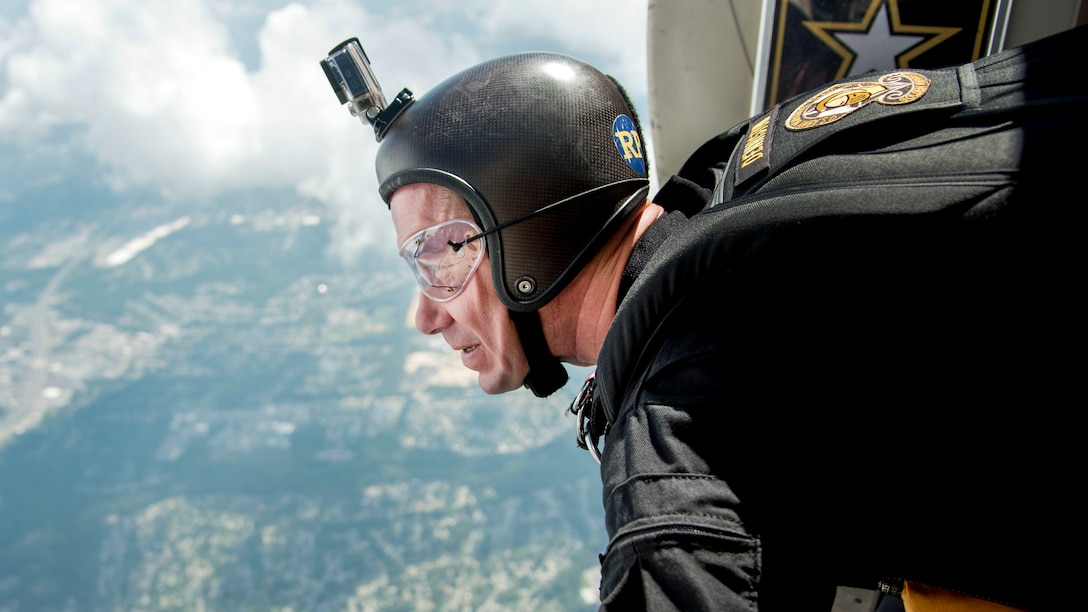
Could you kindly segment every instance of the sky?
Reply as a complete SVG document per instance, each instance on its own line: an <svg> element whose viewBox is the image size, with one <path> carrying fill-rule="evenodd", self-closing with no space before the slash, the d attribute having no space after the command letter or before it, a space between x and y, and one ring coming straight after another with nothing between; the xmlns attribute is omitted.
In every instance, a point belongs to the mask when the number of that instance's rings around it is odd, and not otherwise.
<svg viewBox="0 0 1088 612"><path fill-rule="evenodd" d="M138 190L196 201L255 190L286 189L325 205L331 218L330 249L345 261L376 240L390 242L388 212L378 196L373 164L377 146L371 130L340 105L318 63L331 48L346 39L358 36L388 99L405 86L420 96L447 76L489 58L516 51L549 50L572 54L617 77L626 87L646 122L646 0L457 0L354 0L0 0L0 160L21 160L0 169L0 206L19 197L24 181L72 181L61 169L77 164L118 196Z"/></svg>

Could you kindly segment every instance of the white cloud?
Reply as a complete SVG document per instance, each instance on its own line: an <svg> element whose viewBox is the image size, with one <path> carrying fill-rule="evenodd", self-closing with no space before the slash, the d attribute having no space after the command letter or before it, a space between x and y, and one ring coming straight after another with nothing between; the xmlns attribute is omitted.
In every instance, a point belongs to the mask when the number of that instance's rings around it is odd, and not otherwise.
<svg viewBox="0 0 1088 612"><path fill-rule="evenodd" d="M526 2L519 0L478 1L489 7L479 26L493 36L513 38L529 37L554 40L563 47L563 51L592 63L623 82L633 97L645 96L646 56L645 52L647 9L645 1L586 2L582 0L553 0L549 2Z"/></svg>
<svg viewBox="0 0 1088 612"><path fill-rule="evenodd" d="M158 183L181 188L229 183L228 168L253 153L253 118L245 113L253 98L242 63L231 56L225 28L213 21L201 2L194 0L145 2L137 9L129 2L118 0L74 2L59 0L40 0L31 5L28 22L21 27L32 31L31 44L10 54L6 67L8 88L0 102L0 129L27 137L57 124L78 126L88 149L123 182Z"/></svg>
<svg viewBox="0 0 1088 612"><path fill-rule="evenodd" d="M376 192L373 162L376 146L372 131L340 107L318 64L330 48L349 37L360 37L388 98L407 86L419 95L448 75L493 55L542 46L580 56L622 80L636 101L645 98L645 0L586 3L574 0L465 0L459 3L316 0L280 5L264 0L225 4L220 0L32 0L24 18L0 24L0 145L32 147L58 126L70 127L75 143L95 158L116 190L135 185L159 187L179 195L261 187L289 187L327 203L339 216L333 239L349 259L360 245L388 240L388 218ZM243 57L256 41L257 58Z"/></svg>

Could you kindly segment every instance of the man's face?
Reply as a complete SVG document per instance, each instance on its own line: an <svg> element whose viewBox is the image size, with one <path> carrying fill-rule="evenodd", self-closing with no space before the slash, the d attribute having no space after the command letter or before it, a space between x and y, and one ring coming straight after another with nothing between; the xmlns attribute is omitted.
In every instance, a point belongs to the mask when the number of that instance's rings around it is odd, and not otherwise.
<svg viewBox="0 0 1088 612"><path fill-rule="evenodd" d="M447 302L437 302L421 294L415 318L416 327L424 334L441 334L450 347L459 352L464 366L478 373L478 383L485 392L492 394L507 392L521 387L528 372L528 364L510 316L494 290L491 277L489 255L485 252L479 267L469 278L460 294ZM398 189L391 198L390 209L397 236L397 247L422 230L453 219L473 220L470 209L460 197L445 188L429 184L411 184Z"/></svg>

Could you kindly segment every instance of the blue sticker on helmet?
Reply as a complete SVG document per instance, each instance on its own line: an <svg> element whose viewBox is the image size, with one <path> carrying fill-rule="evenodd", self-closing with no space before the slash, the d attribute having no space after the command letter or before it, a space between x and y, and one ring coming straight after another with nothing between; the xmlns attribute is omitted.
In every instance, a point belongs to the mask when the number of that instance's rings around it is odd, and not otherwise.
<svg viewBox="0 0 1088 612"><path fill-rule="evenodd" d="M646 167L641 140L637 130L631 118L622 114L614 119L613 130L614 141L618 151L628 165L640 175L645 175Z"/></svg>

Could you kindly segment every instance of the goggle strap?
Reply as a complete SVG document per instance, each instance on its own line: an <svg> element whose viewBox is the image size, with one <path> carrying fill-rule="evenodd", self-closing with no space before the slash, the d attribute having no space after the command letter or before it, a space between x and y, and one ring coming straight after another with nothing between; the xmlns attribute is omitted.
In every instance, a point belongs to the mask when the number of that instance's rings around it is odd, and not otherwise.
<svg viewBox="0 0 1088 612"><path fill-rule="evenodd" d="M599 186L549 204L541 208L525 214L469 237L459 243L449 242L450 246L456 251L466 244L470 242L541 214L563 204L575 201L585 197L629 183L644 183L648 180L644 178L635 178L633 179L625 179Z"/></svg>

